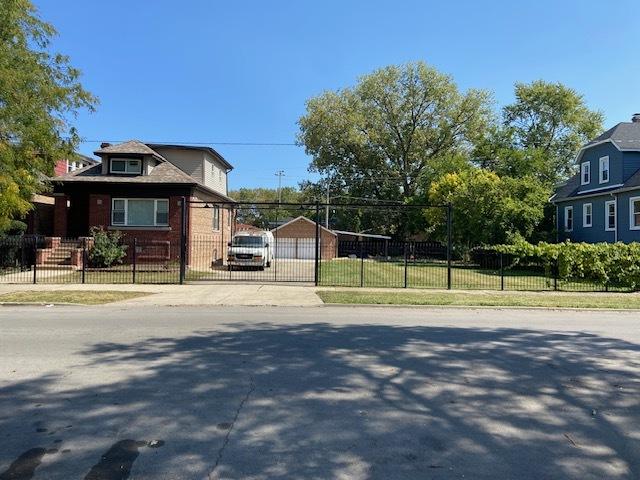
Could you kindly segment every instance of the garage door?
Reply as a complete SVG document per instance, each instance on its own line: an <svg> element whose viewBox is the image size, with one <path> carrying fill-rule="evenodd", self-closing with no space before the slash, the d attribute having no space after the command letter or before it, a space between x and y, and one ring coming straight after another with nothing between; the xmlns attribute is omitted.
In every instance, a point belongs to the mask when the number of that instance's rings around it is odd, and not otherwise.
<svg viewBox="0 0 640 480"><path fill-rule="evenodd" d="M283 259L315 259L315 238L278 238L276 242L276 257Z"/></svg>

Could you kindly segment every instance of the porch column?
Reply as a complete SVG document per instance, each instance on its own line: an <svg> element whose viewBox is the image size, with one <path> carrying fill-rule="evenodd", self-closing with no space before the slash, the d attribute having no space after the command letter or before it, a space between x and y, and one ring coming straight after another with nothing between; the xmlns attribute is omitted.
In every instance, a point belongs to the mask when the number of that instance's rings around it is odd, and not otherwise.
<svg viewBox="0 0 640 480"><path fill-rule="evenodd" d="M67 206L69 197L64 194L55 194L54 218L54 222L53 235L56 237L63 237L67 236L68 214L68 208Z"/></svg>

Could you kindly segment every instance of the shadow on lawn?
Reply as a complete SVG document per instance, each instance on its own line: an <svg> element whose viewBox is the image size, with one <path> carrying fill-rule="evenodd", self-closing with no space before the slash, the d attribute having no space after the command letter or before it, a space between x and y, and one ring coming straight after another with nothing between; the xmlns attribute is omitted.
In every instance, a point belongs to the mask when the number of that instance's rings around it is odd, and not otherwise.
<svg viewBox="0 0 640 480"><path fill-rule="evenodd" d="M82 463L86 472L115 441L125 438L147 441L150 434L167 442L149 462L137 464L136 478L159 478L159 472L177 472L185 478L201 478L214 469L212 478L459 478L552 479L640 478L640 346L622 341L583 333L561 333L508 329L400 327L370 325L337 327L322 323L292 325L254 324L227 324L222 331L207 331L181 338L154 338L134 344L101 343L80 354L85 369L108 370L118 378L97 378L95 388L61 387L63 378L48 376L0 388L0 432L15 431L28 424L33 432L15 439L21 449L45 446L59 437L72 451L41 466L63 479L64 462ZM7 465L17 457L13 448L0 449L0 466ZM105 439L100 448L87 446L98 437ZM39 421L49 432L34 433ZM1 437L0 447L15 440Z"/></svg>

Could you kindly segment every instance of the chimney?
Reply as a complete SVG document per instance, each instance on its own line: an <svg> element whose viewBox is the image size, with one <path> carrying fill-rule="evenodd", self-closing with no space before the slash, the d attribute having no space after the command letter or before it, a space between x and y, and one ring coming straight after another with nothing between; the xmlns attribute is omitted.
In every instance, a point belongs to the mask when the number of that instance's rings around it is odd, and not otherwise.
<svg viewBox="0 0 640 480"><path fill-rule="evenodd" d="M104 142L100 144L100 148L103 149L101 148L106 148L111 146L111 143Z"/></svg>
<svg viewBox="0 0 640 480"><path fill-rule="evenodd" d="M632 115L631 121L634 123L640 123L640 113L636 113Z"/></svg>

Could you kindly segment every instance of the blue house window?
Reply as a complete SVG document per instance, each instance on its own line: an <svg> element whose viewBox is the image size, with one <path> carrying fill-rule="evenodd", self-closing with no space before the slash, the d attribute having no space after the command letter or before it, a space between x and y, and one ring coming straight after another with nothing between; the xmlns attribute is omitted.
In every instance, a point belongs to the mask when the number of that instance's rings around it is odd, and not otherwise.
<svg viewBox="0 0 640 480"><path fill-rule="evenodd" d="M640 197L631 197L630 200L630 204L629 208L630 212L630 230L640 230Z"/></svg>
<svg viewBox="0 0 640 480"><path fill-rule="evenodd" d="M616 231L616 202L617 201L614 200L605 202L605 231Z"/></svg>
<svg viewBox="0 0 640 480"><path fill-rule="evenodd" d="M609 158L610 157L606 156L605 157L601 157L599 160L599 183L607 183L609 180Z"/></svg>
<svg viewBox="0 0 640 480"><path fill-rule="evenodd" d="M565 206L564 224L564 228L566 232L571 232L573 229L573 207L571 206L567 206L566 208Z"/></svg>
<svg viewBox="0 0 640 480"><path fill-rule="evenodd" d="M583 204L583 227L592 227L592 204L590 203L587 203Z"/></svg>
<svg viewBox="0 0 640 480"><path fill-rule="evenodd" d="M581 164L581 185L586 185L590 183L590 162L585 162Z"/></svg>

